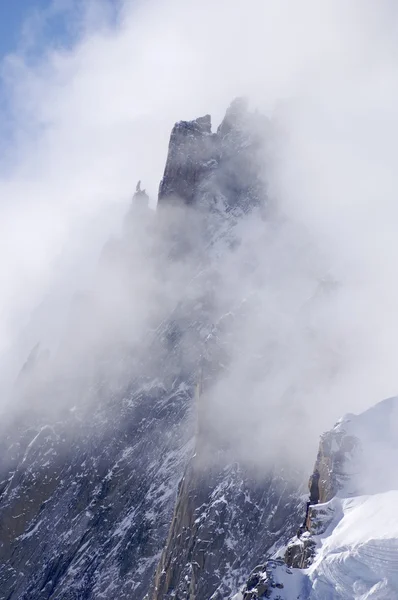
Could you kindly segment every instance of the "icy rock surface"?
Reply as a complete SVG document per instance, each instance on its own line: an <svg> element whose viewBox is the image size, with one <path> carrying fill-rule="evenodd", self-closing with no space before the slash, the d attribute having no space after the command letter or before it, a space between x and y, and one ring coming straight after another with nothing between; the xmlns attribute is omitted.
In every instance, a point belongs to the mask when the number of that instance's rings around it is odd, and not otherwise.
<svg viewBox="0 0 398 600"><path fill-rule="evenodd" d="M99 283L94 292L77 296L71 308L70 321L55 357L36 349L17 383L13 411L1 424L0 483L0 597L9 600L68 599L142 600L147 593L149 598L223 598L243 583L246 575L271 546L283 545L296 529L301 511L298 483L291 484L277 465L266 472L250 472L216 436L212 441L212 455L218 460L206 462L208 449L201 440L197 386L204 374L209 390L228 361L228 322L240 319L239 308L244 301L240 287L230 285L236 295L223 294L223 279L219 267L220 259L239 245L239 224L257 210L262 220L272 213L257 158L268 125L266 120L248 112L243 100L232 104L216 134L211 132L210 117L178 123L173 130L156 215L150 211L145 193L138 185L134 203L125 221L121 239L109 241L101 257ZM127 309L139 290L148 320L134 318ZM135 268L141 259L151 266L151 286L145 287L149 277L139 279L142 270ZM135 272L139 282L129 282L130 273ZM254 259L248 254L248 261L249 273Z"/></svg>

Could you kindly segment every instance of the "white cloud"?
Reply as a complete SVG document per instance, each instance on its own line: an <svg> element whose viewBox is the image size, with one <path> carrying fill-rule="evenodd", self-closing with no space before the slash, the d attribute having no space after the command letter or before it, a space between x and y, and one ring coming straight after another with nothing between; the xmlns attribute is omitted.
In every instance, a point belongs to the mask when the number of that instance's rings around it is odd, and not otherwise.
<svg viewBox="0 0 398 600"><path fill-rule="evenodd" d="M90 2L85 13L72 2L68 13L75 41L68 49L50 44L33 62L29 53L35 28L29 27L29 44L2 61L3 86L10 99L13 138L0 165L0 337L3 350L13 342L33 307L55 288L67 297L74 288L84 285L103 241L114 230L138 179L142 179L154 199L165 160L170 129L176 120L192 118L210 112L217 124L232 97L245 93L260 110L277 113L284 136L271 180L286 213L304 225L344 286L333 306L325 306L320 330L335 335L349 347L347 374L326 400L338 406L325 412L328 419L347 405L347 411L395 392L397 384L395 361L398 288L395 282L398 177L395 162L398 129L397 92L397 9L394 2L290 0L251 0L153 1L124 2L116 25L106 9L107 2Z"/></svg>

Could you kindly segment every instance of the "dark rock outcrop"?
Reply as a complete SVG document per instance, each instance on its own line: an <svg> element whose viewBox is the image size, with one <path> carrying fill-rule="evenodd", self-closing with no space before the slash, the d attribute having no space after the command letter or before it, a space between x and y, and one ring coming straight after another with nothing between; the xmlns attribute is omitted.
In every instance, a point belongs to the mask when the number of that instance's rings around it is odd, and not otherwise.
<svg viewBox="0 0 398 600"><path fill-rule="evenodd" d="M265 564L255 567L249 577L246 584L243 589L242 594L242 600L258 600L270 598L273 592L281 592L284 588L283 582L277 581L278 577L275 577L277 570L284 569L284 564L282 559L269 559Z"/></svg>
<svg viewBox="0 0 398 600"><path fill-rule="evenodd" d="M291 540L287 546L284 558L286 565L293 568L304 569L310 565L314 556L316 545L314 537L325 532L332 521L334 516L333 511L327 504L339 491L347 480L347 476L344 466L348 455L354 450L358 441L352 436L347 435L342 431L334 429L321 436L318 453L313 472L309 480L309 499L303 526L299 528L297 535Z"/></svg>
<svg viewBox="0 0 398 600"><path fill-rule="evenodd" d="M159 189L159 206L173 202L180 202L191 206L197 197L199 184L213 169L217 167L218 151L216 137L211 134L211 119L210 114L192 121L181 121L174 126L171 134L165 171Z"/></svg>
<svg viewBox="0 0 398 600"><path fill-rule="evenodd" d="M265 556L272 546L283 545L296 526L300 508L295 486L273 471L265 478L251 476L237 465L233 465L203 470L196 455L187 469L181 484L169 536L156 573L153 591L149 597L155 600L166 598L192 599L207 598L219 599L227 597L242 584L246 567L254 564L259 556Z"/></svg>
<svg viewBox="0 0 398 600"><path fill-rule="evenodd" d="M354 437L345 435L344 432L340 432L333 430L324 434L321 438L319 449L313 473L317 473L319 495L318 502L323 503L328 502L341 488L347 478L344 469L344 465L346 454L352 452L358 442Z"/></svg>
<svg viewBox="0 0 398 600"><path fill-rule="evenodd" d="M241 212L248 212L256 206L265 205L266 189L264 176L262 169L266 156L266 146L265 141L270 134L268 120L260 115L249 112L246 102L242 99L236 99L229 108L216 133L211 133L211 120L209 114L193 121L182 121L176 124L171 135L165 171L159 190L159 207L173 203L194 206L208 210L216 209L222 199L224 209L228 211L239 208Z"/></svg>

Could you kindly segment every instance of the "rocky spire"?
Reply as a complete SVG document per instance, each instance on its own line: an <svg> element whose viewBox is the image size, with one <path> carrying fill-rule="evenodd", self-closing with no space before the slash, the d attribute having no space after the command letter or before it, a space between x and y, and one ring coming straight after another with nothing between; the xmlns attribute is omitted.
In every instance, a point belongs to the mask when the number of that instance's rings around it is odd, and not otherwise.
<svg viewBox="0 0 398 600"><path fill-rule="evenodd" d="M211 118L209 114L192 121L180 121L174 127L171 134L165 171L159 187L159 207L166 202L181 202L188 205L193 204L198 191L198 185L204 179L211 169L211 162L216 160L217 152L216 138L211 133Z"/></svg>
<svg viewBox="0 0 398 600"><path fill-rule="evenodd" d="M137 183L135 192L133 198L133 205L138 207L139 208L143 207L148 208L149 202L149 197L147 194L145 189L141 189L141 181L140 179Z"/></svg>
<svg viewBox="0 0 398 600"><path fill-rule="evenodd" d="M172 203L180 205L213 206L223 204L227 211L238 207L243 213L260 204L265 204L266 192L261 170L262 150L267 137L268 120L264 117L249 111L246 99L237 97L229 107L216 133L211 133L211 119L209 115L190 121L180 121L174 127L171 134L167 160L163 178L160 184L158 207Z"/></svg>

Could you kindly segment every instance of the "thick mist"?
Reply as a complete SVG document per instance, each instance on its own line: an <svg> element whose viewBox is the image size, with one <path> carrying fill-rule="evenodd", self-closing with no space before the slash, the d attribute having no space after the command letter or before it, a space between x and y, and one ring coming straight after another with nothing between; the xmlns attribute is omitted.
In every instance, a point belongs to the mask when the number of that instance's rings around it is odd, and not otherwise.
<svg viewBox="0 0 398 600"><path fill-rule="evenodd" d="M1 212L0 325L4 388L13 381L32 347L39 341L55 355L68 326L75 292L93 293L102 299L88 325L75 325L75 337L85 357L87 346L105 348L111 341L134 344L171 314L195 275L189 263L163 269L159 259L161 240L144 250L145 238L136 233L129 251L128 272L114 273L111 261L97 273L101 248L110 237L120 240L123 220L137 181L142 180L154 209L173 122L212 113L214 131L234 96L245 94L253 108L267 115L273 123L272 137L262 158L270 199L278 206L279 220L272 228L254 215L243 220L238 233L242 243L234 255L218 260L223 292L216 318L245 304L244 316L231 330L228 368L208 397L211 421L234 437L240 454L258 464L284 452L296 435L301 437L288 451L307 464L312 461L318 435L344 412L354 412L396 392L395 340L398 329L395 270L398 182L394 160L398 133L397 10L393 2L292 1L170 2L123 2L115 15L107 2L90 2L84 10L76 3L54 3L51 12L37 16L27 27L20 49L2 60L1 74L6 106L0 181ZM73 35L68 46L49 43L32 61L31 43L54 14L64 14ZM250 273L246 268L248 256L256 262ZM79 354L73 345L71 366Z"/></svg>

